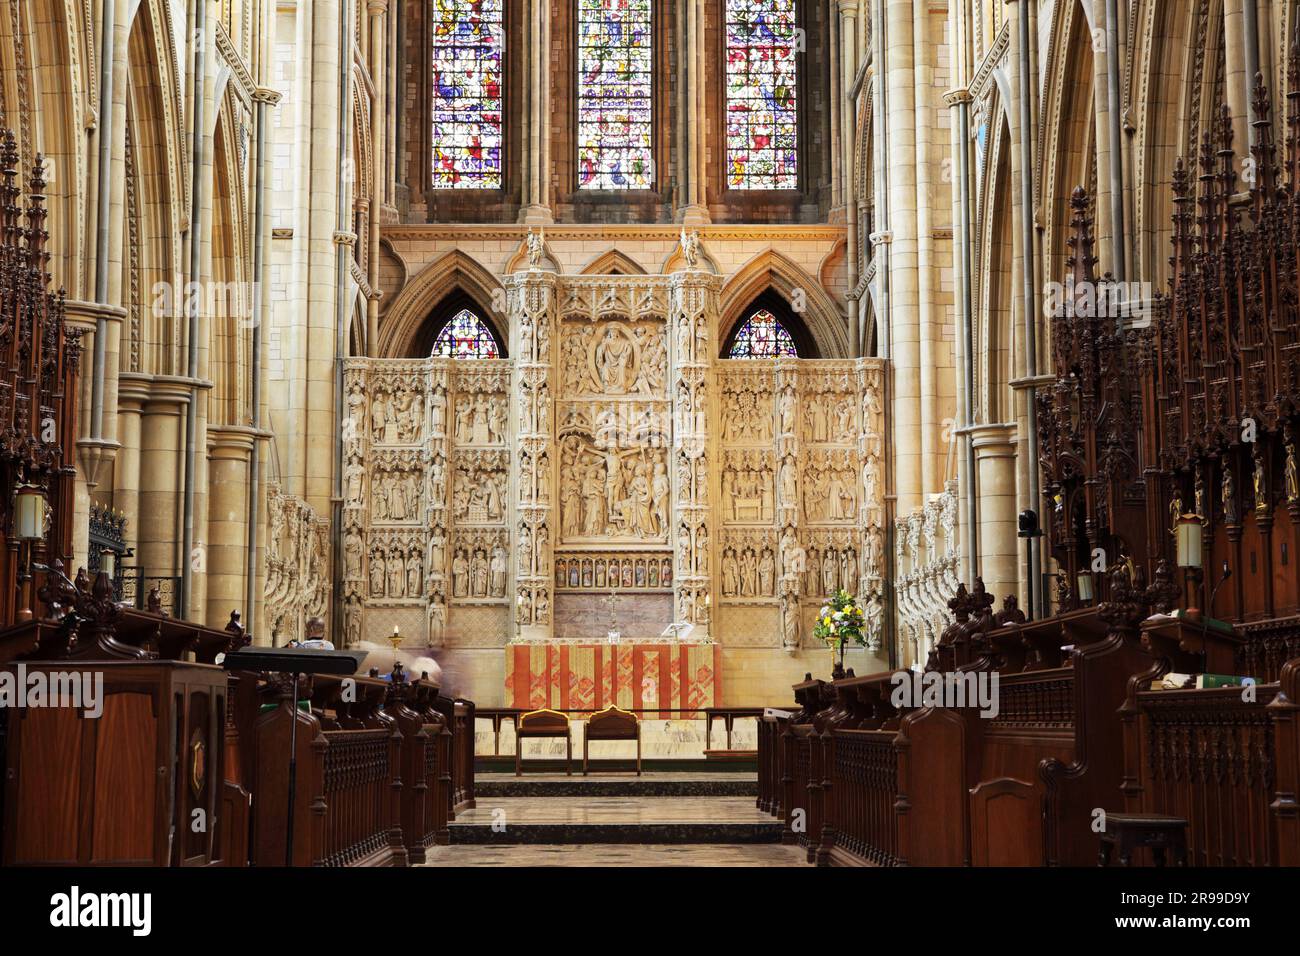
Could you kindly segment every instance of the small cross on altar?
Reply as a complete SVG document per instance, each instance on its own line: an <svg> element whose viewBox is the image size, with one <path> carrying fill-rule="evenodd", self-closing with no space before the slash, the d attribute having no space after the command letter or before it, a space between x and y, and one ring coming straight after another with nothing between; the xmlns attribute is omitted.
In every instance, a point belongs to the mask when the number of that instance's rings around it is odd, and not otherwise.
<svg viewBox="0 0 1300 956"><path fill-rule="evenodd" d="M618 599L618 592L613 590L605 600L605 602L609 610L609 627L607 633L607 638L610 643L618 643L621 638L621 634L617 627L616 618L616 611Z"/></svg>

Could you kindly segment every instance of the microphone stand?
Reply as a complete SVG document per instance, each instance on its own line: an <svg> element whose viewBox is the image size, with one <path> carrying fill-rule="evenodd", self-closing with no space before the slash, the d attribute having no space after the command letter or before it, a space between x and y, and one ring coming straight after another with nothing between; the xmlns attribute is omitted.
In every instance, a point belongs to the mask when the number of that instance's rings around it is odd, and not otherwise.
<svg viewBox="0 0 1300 956"><path fill-rule="evenodd" d="M1232 575L1232 570L1225 559L1222 566L1222 575L1220 580L1213 588L1210 595L1206 614L1202 615L1201 622L1202 636L1201 665L1203 675L1208 670L1208 627L1207 618L1212 617L1215 599L1219 589Z"/></svg>

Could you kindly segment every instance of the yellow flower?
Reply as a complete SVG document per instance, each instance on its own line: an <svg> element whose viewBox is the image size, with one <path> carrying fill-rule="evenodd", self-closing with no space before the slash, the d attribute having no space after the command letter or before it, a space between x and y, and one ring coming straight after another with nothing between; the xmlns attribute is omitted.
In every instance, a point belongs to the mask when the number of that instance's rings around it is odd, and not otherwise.
<svg viewBox="0 0 1300 956"><path fill-rule="evenodd" d="M825 625L830 625L831 621L830 617L828 616L827 616L823 618L823 622L821 622Z"/></svg>

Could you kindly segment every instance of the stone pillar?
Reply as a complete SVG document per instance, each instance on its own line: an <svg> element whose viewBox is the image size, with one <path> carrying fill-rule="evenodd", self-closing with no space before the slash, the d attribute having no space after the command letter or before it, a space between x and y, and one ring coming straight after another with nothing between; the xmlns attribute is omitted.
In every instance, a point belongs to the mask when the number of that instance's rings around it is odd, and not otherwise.
<svg viewBox="0 0 1300 956"><path fill-rule="evenodd" d="M873 654L883 647L885 614L884 561L886 509L884 461L884 367L882 361L875 359L859 359L856 364L856 397L859 415L858 468L861 476L860 503L857 516L859 533L857 545L859 577L857 582L841 582L845 589L856 586L856 594L867 615L866 646Z"/></svg>
<svg viewBox="0 0 1300 956"><path fill-rule="evenodd" d="M367 11L370 16L370 41L369 66L375 92L370 112L371 128L372 181L368 185L370 192L367 260L368 264L368 279L372 289L378 290L380 285L380 234L381 216L387 182L386 141L387 117L384 101L388 86L386 78L387 28L388 0L368 0ZM366 350L368 355L376 356L378 347L379 311L380 295L375 291L367 299L367 329Z"/></svg>
<svg viewBox="0 0 1300 956"><path fill-rule="evenodd" d="M711 463L716 454L716 442L708 427L711 405L709 382L712 358L716 351L714 335L718 319L718 277L691 266L671 275L668 331L674 406L672 486L676 512L673 527L675 620L695 624L694 638L707 636L710 627L712 584L711 542L713 537L711 495L721 493L714 489Z"/></svg>
<svg viewBox="0 0 1300 956"><path fill-rule="evenodd" d="M251 457L256 436L255 430L245 426L213 426L208 426L208 479L209 515L207 539L206 606L205 621L209 626L221 628L229 621L231 611L238 609L246 620L246 583L248 532L248 500L247 487Z"/></svg>
<svg viewBox="0 0 1300 956"><path fill-rule="evenodd" d="M971 429L970 437L976 460L976 482L979 505L978 532L979 569L989 592L999 596L1016 592L1023 607L1027 601L1027 593L1019 588L1024 560L1015 531L1017 524L1016 424L979 425Z"/></svg>
<svg viewBox="0 0 1300 956"><path fill-rule="evenodd" d="M125 541L128 548L138 550L140 539L140 517L142 434L142 413L149 396L148 377L135 373L123 373L119 379L119 417L118 432L122 446L115 460L113 498L114 507L126 517Z"/></svg>
<svg viewBox="0 0 1300 956"><path fill-rule="evenodd" d="M554 356L557 334L556 275L535 267L506 279L511 335L511 352L515 361L511 421L516 439L511 465L514 508L516 609L517 636L522 639L546 639L553 635L552 559L556 531L551 520L551 502L556 500L551 449L554 443Z"/></svg>
<svg viewBox="0 0 1300 956"><path fill-rule="evenodd" d="M858 66L857 0L838 0L840 53L840 87L841 97L840 110L842 168L840 202L845 206L844 217L851 229L856 203L854 184L855 172L854 153L856 122L855 100L851 97Z"/></svg>
<svg viewBox="0 0 1300 956"><path fill-rule="evenodd" d="M550 27L550 0L530 0L526 3L524 64L525 70L525 97L523 117L524 167L522 173L523 191L520 221L527 224L545 224L553 221L549 192L550 167L549 158L550 130L550 83L551 63L549 47Z"/></svg>
<svg viewBox="0 0 1300 956"><path fill-rule="evenodd" d="M184 456L183 439L183 414L195 395L185 380L168 377L157 377L152 381L142 409L140 429L140 474L137 564L150 576L173 576L179 573L181 477Z"/></svg>
<svg viewBox="0 0 1300 956"><path fill-rule="evenodd" d="M680 111L681 121L678 125L678 135L676 172L680 185L678 220L689 225L709 223L705 177L706 157L705 124L698 120L705 115L705 54L703 41L705 10L703 0L683 0L678 26L681 31L682 64L678 74L677 107Z"/></svg>

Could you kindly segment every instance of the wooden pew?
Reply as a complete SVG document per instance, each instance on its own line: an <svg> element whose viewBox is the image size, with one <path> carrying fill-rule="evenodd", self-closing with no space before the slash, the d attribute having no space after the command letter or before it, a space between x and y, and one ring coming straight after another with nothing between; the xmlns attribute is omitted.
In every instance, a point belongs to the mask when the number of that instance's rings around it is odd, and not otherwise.
<svg viewBox="0 0 1300 956"><path fill-rule="evenodd" d="M7 708L1 715L0 762L6 769L3 804L2 859L11 864L206 866L246 860L248 793L227 774L227 740L231 735L227 675L211 663L218 653L234 651L248 641L235 613L225 631L174 621L160 613L117 606L107 574L68 582L57 565L38 592L45 609L39 618L0 630L0 662L8 671L102 680L102 714L92 720L70 706Z"/></svg>
<svg viewBox="0 0 1300 956"><path fill-rule="evenodd" d="M1187 819L1188 866L1248 866L1293 865L1300 861L1300 829L1296 826L1299 756L1296 729L1297 694L1300 690L1300 656L1278 668L1277 680L1259 683L1250 693L1239 687L1150 691L1151 682L1169 673L1230 673L1245 660L1266 661L1272 646L1290 646L1300 632L1300 619L1254 630L1251 635L1226 634L1181 620L1144 624L1142 637L1150 654L1149 667L1131 680L1121 714L1124 736L1123 808L1125 812L1169 815ZM1149 856L1139 853L1138 863L1149 862ZM1267 644L1256 638L1268 633Z"/></svg>

